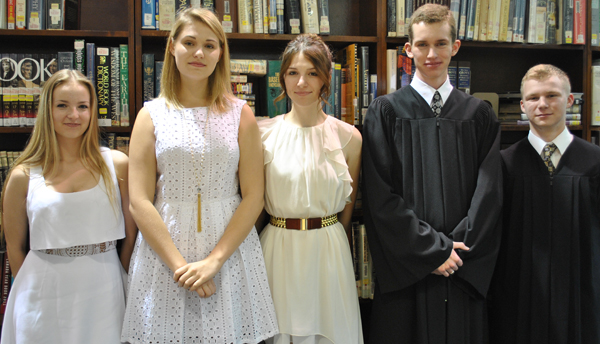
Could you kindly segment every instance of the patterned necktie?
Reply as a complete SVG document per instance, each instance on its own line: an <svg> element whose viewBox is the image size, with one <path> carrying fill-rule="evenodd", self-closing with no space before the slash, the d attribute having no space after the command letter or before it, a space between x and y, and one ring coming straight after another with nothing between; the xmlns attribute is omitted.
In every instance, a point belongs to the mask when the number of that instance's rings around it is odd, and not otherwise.
<svg viewBox="0 0 600 344"><path fill-rule="evenodd" d="M555 167L551 159L552 154L554 153L557 148L557 147L554 143L550 143L545 145L543 149L542 156L544 162L547 167L550 174L552 176L554 172L555 168Z"/></svg>
<svg viewBox="0 0 600 344"><path fill-rule="evenodd" d="M441 112L442 106L442 99L440 93L437 91L436 91L433 97L432 101L430 105L432 110L436 117L439 117Z"/></svg>

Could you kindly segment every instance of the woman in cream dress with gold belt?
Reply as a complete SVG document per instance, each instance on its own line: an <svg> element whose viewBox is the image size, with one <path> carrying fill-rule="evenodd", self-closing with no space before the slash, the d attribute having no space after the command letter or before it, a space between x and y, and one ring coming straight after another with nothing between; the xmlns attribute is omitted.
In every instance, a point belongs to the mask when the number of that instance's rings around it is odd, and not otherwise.
<svg viewBox="0 0 600 344"><path fill-rule="evenodd" d="M317 35L300 35L288 45L283 55L280 82L285 93L293 102L292 110L287 114L259 122L263 144L266 182L265 207L271 221L260 234L269 281L281 333L267 343L288 344L330 343L347 344L363 343L359 309L351 253L345 229L350 226L353 204L355 199L360 165L361 135L355 128L323 113L320 102L329 95L329 79L331 64L331 52Z"/></svg>

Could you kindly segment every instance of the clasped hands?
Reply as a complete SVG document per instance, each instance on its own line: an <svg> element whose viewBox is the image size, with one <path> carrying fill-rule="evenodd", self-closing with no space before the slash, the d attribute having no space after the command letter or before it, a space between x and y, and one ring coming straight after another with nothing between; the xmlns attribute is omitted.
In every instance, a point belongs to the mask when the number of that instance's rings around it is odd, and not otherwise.
<svg viewBox="0 0 600 344"><path fill-rule="evenodd" d="M462 242L453 242L453 249L449 258L442 265L431 273L438 275L442 275L448 277L458 270L463 264L462 260L459 256L456 251L458 249L469 251L469 247L468 247Z"/></svg>
<svg viewBox="0 0 600 344"><path fill-rule="evenodd" d="M208 258L197 262L189 263L177 269L174 273L173 277L176 282L178 282L179 286L191 291L196 291L200 297L205 298L212 296L216 291L216 286L214 282L213 277L217 274L221 267L219 263L212 259Z"/></svg>

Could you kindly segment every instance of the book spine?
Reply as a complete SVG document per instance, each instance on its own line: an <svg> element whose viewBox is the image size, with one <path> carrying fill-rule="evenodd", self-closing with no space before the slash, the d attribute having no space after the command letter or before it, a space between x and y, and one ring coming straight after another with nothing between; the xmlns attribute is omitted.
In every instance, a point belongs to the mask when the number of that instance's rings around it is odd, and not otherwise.
<svg viewBox="0 0 600 344"><path fill-rule="evenodd" d="M157 98L159 97L161 91L160 82L162 72L164 63L163 61L155 61L155 80L154 82L155 86L154 97Z"/></svg>
<svg viewBox="0 0 600 344"><path fill-rule="evenodd" d="M319 31L320 35L328 35L330 34L329 11L329 0L318 0Z"/></svg>
<svg viewBox="0 0 600 344"><path fill-rule="evenodd" d="M573 44L573 40L574 18L574 0L566 0L563 2L564 8L564 15L563 30L564 44Z"/></svg>
<svg viewBox="0 0 600 344"><path fill-rule="evenodd" d="M18 104L17 125L22 127L27 125L27 83L31 81L32 68L29 54L18 54L19 59L17 71L19 76L18 87Z"/></svg>
<svg viewBox="0 0 600 344"><path fill-rule="evenodd" d="M361 296L364 300L370 298L370 285L369 262L369 252L368 245L367 236L364 224L360 224L360 236L361 240L360 251L359 257L360 255L361 279Z"/></svg>
<svg viewBox="0 0 600 344"><path fill-rule="evenodd" d="M276 7L277 27L277 34L284 34L285 32L285 27L284 6L284 0L277 0L276 3Z"/></svg>
<svg viewBox="0 0 600 344"><path fill-rule="evenodd" d="M85 75L86 73L86 68L85 64L86 60L85 55L85 40L83 39L75 39L74 44L74 69L80 72Z"/></svg>
<svg viewBox="0 0 600 344"><path fill-rule="evenodd" d="M27 1L25 0L16 0L15 5L15 13L16 19L15 23L16 29L26 29L27 25Z"/></svg>
<svg viewBox="0 0 600 344"><path fill-rule="evenodd" d="M475 41L479 39L480 26L480 22L481 4L482 0L477 0L477 2L475 12L475 17L473 25L472 35L471 39ZM466 34L469 35L469 29Z"/></svg>
<svg viewBox="0 0 600 344"><path fill-rule="evenodd" d="M214 0L203 0L203 7L208 9L214 12L215 8Z"/></svg>
<svg viewBox="0 0 600 344"><path fill-rule="evenodd" d="M449 80L451 84L454 88L457 88L458 76L458 62L456 61L450 61L448 69L448 72Z"/></svg>
<svg viewBox="0 0 600 344"><path fill-rule="evenodd" d="M110 90L111 122L111 126L120 126L120 110L121 106L120 97L120 47L110 47Z"/></svg>
<svg viewBox="0 0 600 344"><path fill-rule="evenodd" d="M95 84L96 71L95 68L95 56L96 52L95 43L86 43L86 74L87 78L91 81L94 86Z"/></svg>
<svg viewBox="0 0 600 344"><path fill-rule="evenodd" d="M3 253L2 285L2 300L0 306L0 314L4 314L5 312L7 302L10 290L11 284L11 271L7 253Z"/></svg>
<svg viewBox="0 0 600 344"><path fill-rule="evenodd" d="M266 60L254 60L234 59L230 59L230 69L232 74L243 74L262 75L266 75L267 71L267 64Z"/></svg>
<svg viewBox="0 0 600 344"><path fill-rule="evenodd" d="M28 19L27 24L27 28L31 30L40 30L45 29L45 24L43 20L44 18L44 4L43 0L29 0L27 5L28 7L27 13Z"/></svg>
<svg viewBox="0 0 600 344"><path fill-rule="evenodd" d="M455 20L455 23L456 27L459 27L460 23L460 17L461 1L459 0L451 0L450 5L450 10Z"/></svg>
<svg viewBox="0 0 600 344"><path fill-rule="evenodd" d="M530 43L536 43L537 34L536 33L536 20L537 4L537 0L530 0L529 3L528 21L527 22L528 26L527 35L527 42Z"/></svg>
<svg viewBox="0 0 600 344"><path fill-rule="evenodd" d="M371 103L377 96L377 74L370 74L369 91L369 103Z"/></svg>
<svg viewBox="0 0 600 344"><path fill-rule="evenodd" d="M190 7L195 8L201 8L202 6L202 1L200 0L190 0Z"/></svg>
<svg viewBox="0 0 600 344"><path fill-rule="evenodd" d="M6 0L7 2L7 29L15 29L16 25L15 4L15 0Z"/></svg>
<svg viewBox="0 0 600 344"><path fill-rule="evenodd" d="M217 0L215 3L216 8L216 12L222 25L225 32L228 33L233 33L238 31L237 27L238 23L237 14L237 0Z"/></svg>
<svg viewBox="0 0 600 344"><path fill-rule="evenodd" d="M303 32L306 33L310 33L319 34L319 22L318 17L317 4L316 0L301 0L301 9Z"/></svg>
<svg viewBox="0 0 600 344"><path fill-rule="evenodd" d="M0 29L7 29L8 27L8 21L7 4L7 0L0 0ZM0 118L0 123L2 122Z"/></svg>
<svg viewBox="0 0 600 344"><path fill-rule="evenodd" d="M268 1L268 15L269 19L268 32L270 34L276 34L277 32L277 0L265 0Z"/></svg>
<svg viewBox="0 0 600 344"><path fill-rule="evenodd" d="M467 16L466 31L465 38L468 40L473 40L474 36L475 24L475 20L477 8L478 0L471 0L469 3L469 7L467 12Z"/></svg>
<svg viewBox="0 0 600 344"><path fill-rule="evenodd" d="M178 12L179 13L190 7L190 0L175 0L175 16Z"/></svg>
<svg viewBox="0 0 600 344"><path fill-rule="evenodd" d="M397 49L387 49L386 52L386 94L391 94L397 90Z"/></svg>
<svg viewBox="0 0 600 344"><path fill-rule="evenodd" d="M395 37L397 36L396 17L396 0L387 0L387 25L388 37Z"/></svg>
<svg viewBox="0 0 600 344"><path fill-rule="evenodd" d="M171 30L175 20L176 8L176 0L159 0L159 9L160 13L159 18L159 30L169 31Z"/></svg>
<svg viewBox="0 0 600 344"><path fill-rule="evenodd" d="M57 58L58 60L58 68L59 70L66 69L73 69L73 52L58 52Z"/></svg>
<svg viewBox="0 0 600 344"><path fill-rule="evenodd" d="M98 126L111 126L111 95L110 93L111 81L110 49L105 47L96 47L95 82L97 95L98 109Z"/></svg>
<svg viewBox="0 0 600 344"><path fill-rule="evenodd" d="M586 36L586 0L574 0L574 29L573 36L574 44L585 44Z"/></svg>
<svg viewBox="0 0 600 344"><path fill-rule="evenodd" d="M59 30L64 30L64 0L47 0L46 5L47 3L46 10L46 29Z"/></svg>
<svg viewBox="0 0 600 344"><path fill-rule="evenodd" d="M11 87L9 91L11 95L10 106L10 116L8 122L8 126L18 126L19 122L18 120L19 114L19 89L18 82L20 78L19 75L21 66L20 63L20 57L16 54L10 54L10 58L15 62L15 80L11 83Z"/></svg>
<svg viewBox="0 0 600 344"><path fill-rule="evenodd" d="M557 13L556 0L547 0L547 7L546 32L545 43L548 44L556 44L556 34L557 28L556 23L557 23L556 19ZM594 0L597 1L599 0Z"/></svg>
<svg viewBox="0 0 600 344"><path fill-rule="evenodd" d="M370 103L370 90L369 85L370 81L369 74L369 59L370 59L368 46L361 46L360 48L361 74L361 93L362 99L361 103L362 107L360 124L364 119L365 114L366 116L366 111Z"/></svg>
<svg viewBox="0 0 600 344"><path fill-rule="evenodd" d="M516 17L517 19L516 12L517 0L510 0L509 9L508 23L507 30L507 35L506 39L508 43L513 41L514 33L516 29Z"/></svg>
<svg viewBox="0 0 600 344"><path fill-rule="evenodd" d="M270 21L269 8L269 1L271 0L263 0L262 3L263 11L262 9L263 17L263 29L267 34L269 30Z"/></svg>
<svg viewBox="0 0 600 344"><path fill-rule="evenodd" d="M39 103L39 99L41 92L41 88L42 84L41 81L46 69L45 62L45 55L41 54L33 54L33 61L36 69L38 69L34 72L34 76L31 101L32 106L29 113L27 124L29 126L34 126L38 110ZM0 110L1 113L1 107Z"/></svg>
<svg viewBox="0 0 600 344"><path fill-rule="evenodd" d="M301 30L300 29L300 4L298 0L285 0L285 6L284 6L286 14L286 33L291 34L300 34Z"/></svg>
<svg viewBox="0 0 600 344"><path fill-rule="evenodd" d="M481 41L486 41L487 39L488 14L489 0L478 0L481 4L481 9L479 23L479 31L478 40Z"/></svg>
<svg viewBox="0 0 600 344"><path fill-rule="evenodd" d="M510 6L510 0L502 0L501 4L500 21L498 41L505 42L507 41L508 29L509 16Z"/></svg>
<svg viewBox="0 0 600 344"><path fill-rule="evenodd" d="M155 26L156 30L160 30L160 15L159 10L160 0L152 0L154 1L155 19Z"/></svg>
<svg viewBox="0 0 600 344"><path fill-rule="evenodd" d="M154 95L154 54L142 54L143 74L143 96L144 102L152 100Z"/></svg>
<svg viewBox="0 0 600 344"><path fill-rule="evenodd" d="M459 18L458 33L458 39L465 39L466 32L467 18L467 14L470 2L475 1L473 0L463 0L461 2Z"/></svg>
<svg viewBox="0 0 600 344"><path fill-rule="evenodd" d="M129 84L128 63L129 65L128 56L128 45L122 43L119 48L120 50L120 61L119 65L120 69L120 93L121 108L120 112L121 116L120 121L120 126L129 126Z"/></svg>
<svg viewBox="0 0 600 344"><path fill-rule="evenodd" d="M155 0L142 0L142 29L151 29L156 30L156 17L155 4Z"/></svg>
<svg viewBox="0 0 600 344"><path fill-rule="evenodd" d="M281 60L268 60L267 89L266 95L267 109L267 113L269 117L274 117L286 113L286 105L285 98L280 101L275 103L274 100L281 94L281 90L279 80L281 64Z"/></svg>
<svg viewBox="0 0 600 344"><path fill-rule="evenodd" d="M405 0L397 0L396 5L396 35L397 37L401 37L405 36L405 20L406 16L405 11Z"/></svg>
<svg viewBox="0 0 600 344"><path fill-rule="evenodd" d="M592 96L591 113L592 111L591 120L591 124L595 126L600 126L600 66L593 65L591 68Z"/></svg>
<svg viewBox="0 0 600 344"><path fill-rule="evenodd" d="M405 32L404 30L406 37L408 34L408 32L410 24L410 19L412 16L414 10L413 5L414 7L414 2L411 0L406 0L405 3ZM446 6L449 7L450 3Z"/></svg>
<svg viewBox="0 0 600 344"><path fill-rule="evenodd" d="M264 33L263 21L262 4L263 0L253 0L253 8L254 14L253 12L254 28L254 33Z"/></svg>
<svg viewBox="0 0 600 344"><path fill-rule="evenodd" d="M468 94L470 94L470 87L471 77L470 62L466 61L458 61L458 77L457 88L463 91Z"/></svg>
<svg viewBox="0 0 600 344"><path fill-rule="evenodd" d="M342 83L342 78L341 63L334 63L334 101L334 115L336 118L341 120L342 116L341 115L341 107L342 91L341 87Z"/></svg>
<svg viewBox="0 0 600 344"><path fill-rule="evenodd" d="M238 0L238 25L240 33L253 33L253 21L252 4L252 0Z"/></svg>
<svg viewBox="0 0 600 344"><path fill-rule="evenodd" d="M340 119L345 122L348 122L348 118L347 120L349 109L348 111L347 94L347 90L349 86L349 69L346 67L341 67L341 85L340 89L341 97L340 105L341 115L340 113L341 118Z"/></svg>

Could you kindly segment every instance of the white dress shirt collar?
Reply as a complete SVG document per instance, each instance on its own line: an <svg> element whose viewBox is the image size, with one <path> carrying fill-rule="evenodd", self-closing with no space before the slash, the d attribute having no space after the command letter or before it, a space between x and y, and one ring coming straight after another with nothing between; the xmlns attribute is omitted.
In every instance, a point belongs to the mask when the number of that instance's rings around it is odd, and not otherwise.
<svg viewBox="0 0 600 344"><path fill-rule="evenodd" d="M566 126L563 131L553 140L551 141L556 145L559 152L561 156L562 156L572 141L573 140L573 136L569 131ZM541 155L545 145L551 142L546 142L537 136L530 130L529 132L528 139L531 144L537 152Z"/></svg>
<svg viewBox="0 0 600 344"><path fill-rule="evenodd" d="M427 103L427 104L431 104L433 97L435 93L436 89L432 87L423 81L415 74L412 80L410 85L420 94ZM453 89L448 77L447 77L445 82L437 90L439 92L442 98L442 104L445 104Z"/></svg>

